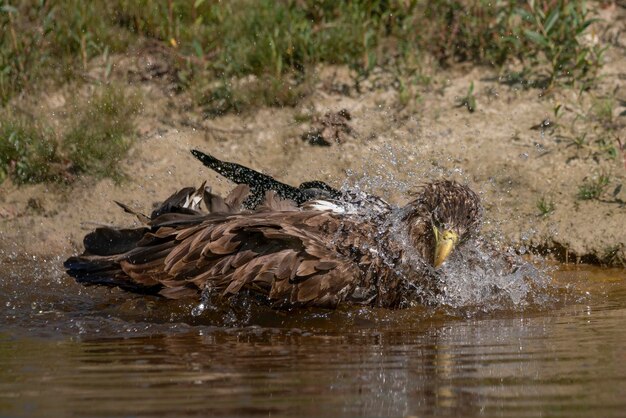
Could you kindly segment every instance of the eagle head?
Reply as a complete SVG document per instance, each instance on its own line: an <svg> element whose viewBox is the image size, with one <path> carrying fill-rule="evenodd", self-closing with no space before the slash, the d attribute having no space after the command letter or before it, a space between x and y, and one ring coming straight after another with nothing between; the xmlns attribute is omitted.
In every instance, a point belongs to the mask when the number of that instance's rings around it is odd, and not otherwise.
<svg viewBox="0 0 626 418"><path fill-rule="evenodd" d="M424 260L428 261L436 268L440 266L458 245L476 233L480 227L483 212L479 197L468 187L452 181L445 180L427 184L422 187L414 200L405 206L403 219L408 225L409 240Z"/></svg>

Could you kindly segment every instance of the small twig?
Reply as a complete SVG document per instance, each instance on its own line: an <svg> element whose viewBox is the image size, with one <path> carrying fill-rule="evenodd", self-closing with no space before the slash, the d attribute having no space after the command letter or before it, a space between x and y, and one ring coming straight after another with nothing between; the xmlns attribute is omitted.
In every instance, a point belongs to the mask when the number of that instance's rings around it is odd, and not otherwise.
<svg viewBox="0 0 626 418"><path fill-rule="evenodd" d="M626 170L626 144L622 143L621 138L618 136L616 136L616 140L618 144L618 147L622 155L624 167Z"/></svg>
<svg viewBox="0 0 626 418"><path fill-rule="evenodd" d="M172 0L168 0L168 35L170 39L175 39L173 31L173 2Z"/></svg>
<svg viewBox="0 0 626 418"><path fill-rule="evenodd" d="M87 69L88 60L87 51L86 40L86 36L83 34L81 37L80 42L81 54L83 70L86 71Z"/></svg>
<svg viewBox="0 0 626 418"><path fill-rule="evenodd" d="M8 13L9 21L9 27L11 38L13 48L16 55L16 59L20 73L22 73L22 77L25 81L24 71L24 67L22 59L20 57L20 53L18 44L17 37L14 25L15 25L13 18L13 16L11 12Z"/></svg>

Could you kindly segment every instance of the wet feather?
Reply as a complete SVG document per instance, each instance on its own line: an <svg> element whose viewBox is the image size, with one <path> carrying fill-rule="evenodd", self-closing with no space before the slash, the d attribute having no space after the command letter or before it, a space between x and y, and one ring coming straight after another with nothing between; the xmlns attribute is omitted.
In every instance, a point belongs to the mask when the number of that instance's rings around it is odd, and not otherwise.
<svg viewBox="0 0 626 418"><path fill-rule="evenodd" d="M225 199L213 194L204 184L199 188L185 188L168 198L146 222L148 227L131 230L99 229L85 237L85 254L66 260L67 271L81 282L117 286L133 291L150 293L156 291L166 298L198 297L204 288L214 289L226 297L244 290L261 294L275 307L316 306L333 307L340 303L362 303L391 307L404 306L405 292L411 282L427 288L434 282L432 263L435 243L433 228L448 228L457 232L462 242L477 232L482 214L478 197L467 187L453 182L443 181L426 184L406 206L397 209L378 198L371 198L359 192L343 194L341 198L323 204L292 201L284 197L294 189L264 190L264 197L254 209L244 209L251 187L245 184L238 185ZM120 205L126 211L139 215L124 205ZM208 211L200 211L203 200ZM334 206L343 210L328 210Z"/></svg>

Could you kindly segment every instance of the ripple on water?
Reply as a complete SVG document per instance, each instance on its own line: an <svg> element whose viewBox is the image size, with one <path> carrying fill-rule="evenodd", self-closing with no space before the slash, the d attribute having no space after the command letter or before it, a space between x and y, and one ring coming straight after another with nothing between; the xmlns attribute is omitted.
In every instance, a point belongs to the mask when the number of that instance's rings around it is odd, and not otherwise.
<svg viewBox="0 0 626 418"><path fill-rule="evenodd" d="M81 287L58 271L57 260L15 261L3 264L0 296L0 416L129 416L227 415L372 416L442 415L467 416L621 416L626 408L626 328L626 273L618 270L585 269L552 271L550 285L544 286L545 275L534 281L523 278L536 273L526 265L514 276L502 275L489 282L496 269L487 259L483 273L469 276L457 266L465 260L458 258L445 267L447 276L457 281L444 309L417 307L399 311L363 308L278 312L252 305L243 313L225 306L206 309L199 319L191 314L193 304L132 296L116 290ZM453 306L470 305L492 291L480 288L485 281L507 295L498 310L467 310ZM537 303L537 294L549 293L549 304ZM454 296L466 291L472 295L464 299Z"/></svg>

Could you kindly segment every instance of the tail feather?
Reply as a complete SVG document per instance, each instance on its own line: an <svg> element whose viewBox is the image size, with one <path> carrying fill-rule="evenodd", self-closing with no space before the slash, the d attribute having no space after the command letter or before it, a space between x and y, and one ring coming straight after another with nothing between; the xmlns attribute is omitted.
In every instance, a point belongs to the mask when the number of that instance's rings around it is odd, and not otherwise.
<svg viewBox="0 0 626 418"><path fill-rule="evenodd" d="M75 278L77 282L89 285L102 285L112 287L119 287L126 290L138 293L151 294L157 293L162 286L143 285L132 280L122 269L118 261L120 255L129 253L137 249L138 243L149 233L150 228L124 229L117 229L106 227L101 227L86 235L84 241L85 252L81 255L68 258L64 263L67 274Z"/></svg>
<svg viewBox="0 0 626 418"><path fill-rule="evenodd" d="M85 236L83 242L86 254L102 256L110 256L127 252L135 248L139 242L149 230L148 228L126 229L116 229L108 227L100 227Z"/></svg>
<svg viewBox="0 0 626 418"><path fill-rule="evenodd" d="M64 263L64 266L68 275L75 278L77 282L87 285L102 285L110 287L118 287L125 290L137 293L148 294L157 294L162 287L161 285L145 286L132 281L122 270L119 263L107 258L86 256L76 256L68 258Z"/></svg>

